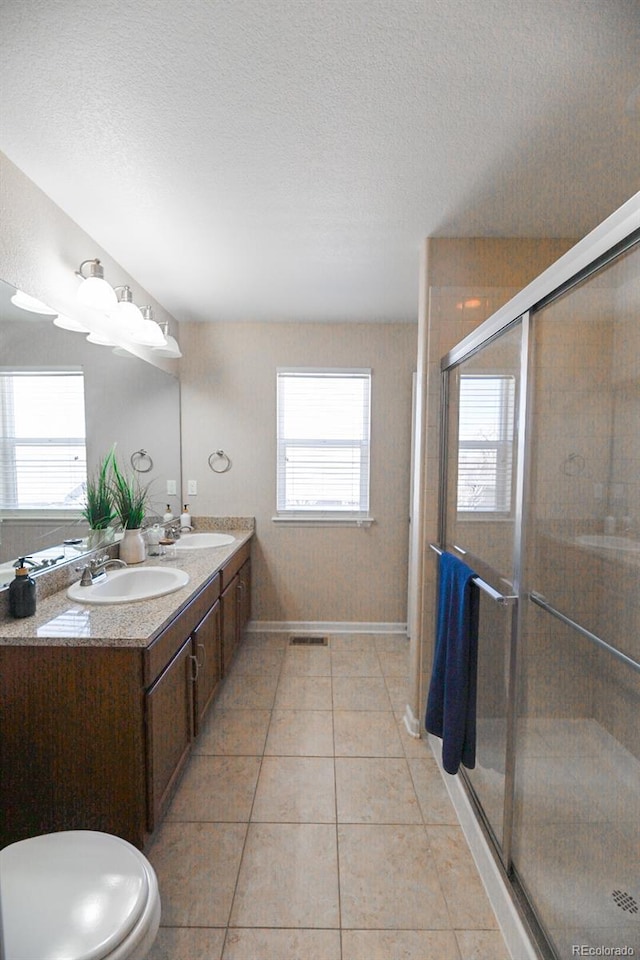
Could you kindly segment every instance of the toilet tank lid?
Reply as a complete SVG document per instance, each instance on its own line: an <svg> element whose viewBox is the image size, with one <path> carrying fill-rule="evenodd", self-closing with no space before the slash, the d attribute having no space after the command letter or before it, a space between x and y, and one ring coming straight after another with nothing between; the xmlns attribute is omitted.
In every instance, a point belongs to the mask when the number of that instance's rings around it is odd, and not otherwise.
<svg viewBox="0 0 640 960"><path fill-rule="evenodd" d="M7 960L53 960L62 956L71 960L103 960L126 938L143 914L150 893L149 864L137 849L121 838L94 831L65 831L17 841L0 851L0 897Z"/></svg>

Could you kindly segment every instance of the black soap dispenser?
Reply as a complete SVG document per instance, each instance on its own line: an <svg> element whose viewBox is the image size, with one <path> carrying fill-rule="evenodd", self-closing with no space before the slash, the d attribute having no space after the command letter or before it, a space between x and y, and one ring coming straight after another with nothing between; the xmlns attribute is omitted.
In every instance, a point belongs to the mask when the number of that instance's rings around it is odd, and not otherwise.
<svg viewBox="0 0 640 960"><path fill-rule="evenodd" d="M29 571L25 566L25 558L20 558L14 579L9 585L9 604L10 614L16 618L23 618L36 614L36 583L29 575Z"/></svg>

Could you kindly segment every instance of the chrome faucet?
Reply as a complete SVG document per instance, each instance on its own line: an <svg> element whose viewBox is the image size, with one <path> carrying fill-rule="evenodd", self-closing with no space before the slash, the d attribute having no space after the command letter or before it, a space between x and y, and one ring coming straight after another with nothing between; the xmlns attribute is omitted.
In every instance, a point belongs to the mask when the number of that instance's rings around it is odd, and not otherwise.
<svg viewBox="0 0 640 960"><path fill-rule="evenodd" d="M90 586L98 579L105 575L107 568L111 565L122 567L128 567L124 561L117 558L100 557L93 559L84 567L80 581L80 586Z"/></svg>

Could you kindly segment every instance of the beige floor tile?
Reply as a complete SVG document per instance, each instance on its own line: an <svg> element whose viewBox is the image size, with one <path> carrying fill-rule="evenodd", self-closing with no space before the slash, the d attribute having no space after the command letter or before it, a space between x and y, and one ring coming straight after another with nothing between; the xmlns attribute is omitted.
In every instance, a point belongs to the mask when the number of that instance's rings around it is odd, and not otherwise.
<svg viewBox="0 0 640 960"><path fill-rule="evenodd" d="M383 651L378 654L382 672L385 677L392 677L404 679L408 678L409 664L409 653L407 649L400 651Z"/></svg>
<svg viewBox="0 0 640 960"><path fill-rule="evenodd" d="M409 767L425 824L439 824L458 825L458 819L448 794L441 773L434 758L425 757L420 759L409 758Z"/></svg>
<svg viewBox="0 0 640 960"><path fill-rule="evenodd" d="M283 675L279 680L275 701L275 709L322 710L331 710L332 706L331 683L331 678L327 676L313 677Z"/></svg>
<svg viewBox="0 0 640 960"><path fill-rule="evenodd" d="M367 651L375 648L375 637L371 634L334 634L329 637L329 646L332 651L342 651L346 652L363 651Z"/></svg>
<svg viewBox="0 0 640 960"><path fill-rule="evenodd" d="M249 829L232 910L230 925L245 927L286 927L335 928L339 927L338 874L335 826L322 824L252 824Z"/></svg>
<svg viewBox="0 0 640 960"><path fill-rule="evenodd" d="M374 637L374 645L378 653L387 652L404 652L409 656L410 645L406 634L382 634Z"/></svg>
<svg viewBox="0 0 640 960"><path fill-rule="evenodd" d="M260 676L246 675L234 673L233 670L223 683L221 691L216 701L214 709L228 709L267 710L272 709L278 680L278 676Z"/></svg>
<svg viewBox="0 0 640 960"><path fill-rule="evenodd" d="M510 956L500 930L484 930L456 930L455 934L459 945L461 960L510 960Z"/></svg>
<svg viewBox="0 0 640 960"><path fill-rule="evenodd" d="M233 710L217 709L210 711L202 731L194 744L194 754L259 756L263 753L271 716L271 710Z"/></svg>
<svg viewBox="0 0 640 960"><path fill-rule="evenodd" d="M239 650L233 662L233 674L272 675L279 675L284 655L283 649L275 648L265 648L261 646L250 646L242 645Z"/></svg>
<svg viewBox="0 0 640 960"><path fill-rule="evenodd" d="M333 677L378 677L382 675L378 654L374 648L357 650L331 650L331 669Z"/></svg>
<svg viewBox="0 0 640 960"><path fill-rule="evenodd" d="M380 677L361 677L357 678L333 677L333 706L335 710L346 710L391 711L392 708L384 679Z"/></svg>
<svg viewBox="0 0 640 960"><path fill-rule="evenodd" d="M288 822L329 823L336 821L334 763L332 758L312 757L265 757L262 762L251 819L255 822Z"/></svg>
<svg viewBox="0 0 640 960"><path fill-rule="evenodd" d="M431 748L427 740L410 735L403 720L399 720L399 730L405 754L409 760L413 758L420 759L428 758L433 760L434 758Z"/></svg>
<svg viewBox="0 0 640 960"><path fill-rule="evenodd" d="M224 757L196 755L192 757L166 816L168 821L199 821L240 822L249 820L261 762L259 757L232 756Z"/></svg>
<svg viewBox="0 0 640 960"><path fill-rule="evenodd" d="M403 719L406 710L408 698L408 682L406 678L399 677L385 676L385 684L393 710L397 714L399 719Z"/></svg>
<svg viewBox="0 0 640 960"><path fill-rule="evenodd" d="M460 960L460 955L458 951L454 934L448 931L400 930L344 930L342 941L342 960Z"/></svg>
<svg viewBox="0 0 640 960"><path fill-rule="evenodd" d="M284 651L288 644L289 633L283 632L274 632L262 633L255 631L246 631L242 643L245 646L259 647L263 649L280 650Z"/></svg>
<svg viewBox="0 0 640 960"><path fill-rule="evenodd" d="M225 935L225 929L171 928L161 928L157 938L146 960L221 960Z"/></svg>
<svg viewBox="0 0 640 960"><path fill-rule="evenodd" d="M162 904L162 923L167 926L226 926L229 916L247 828L246 824L190 823L177 823L164 821L149 852L149 859L157 874Z"/></svg>
<svg viewBox="0 0 640 960"><path fill-rule="evenodd" d="M336 757L345 756L376 757L404 757L395 719L392 713L369 711L334 711L334 737Z"/></svg>
<svg viewBox="0 0 640 960"><path fill-rule="evenodd" d="M426 827L434 862L451 917L453 929L495 929L497 924L485 890L460 826L441 826L435 825Z"/></svg>
<svg viewBox="0 0 640 960"><path fill-rule="evenodd" d="M273 709L265 749L265 756L333 756L333 716L331 711L323 710L279 710Z"/></svg>
<svg viewBox="0 0 640 960"><path fill-rule="evenodd" d="M335 763L338 822L343 823L388 823L411 824L422 823L421 813L406 760L398 758L347 758L337 757Z"/></svg>
<svg viewBox="0 0 640 960"><path fill-rule="evenodd" d="M450 930L449 918L443 895L433 865L425 828L417 825L341 825L338 829L342 926L348 929L369 929Z"/></svg>
<svg viewBox="0 0 640 960"><path fill-rule="evenodd" d="M341 960L340 930L282 929L263 929L231 929L228 933L222 960Z"/></svg>
<svg viewBox="0 0 640 960"><path fill-rule="evenodd" d="M284 655L282 666L282 676L331 676L331 654L328 647L289 647Z"/></svg>

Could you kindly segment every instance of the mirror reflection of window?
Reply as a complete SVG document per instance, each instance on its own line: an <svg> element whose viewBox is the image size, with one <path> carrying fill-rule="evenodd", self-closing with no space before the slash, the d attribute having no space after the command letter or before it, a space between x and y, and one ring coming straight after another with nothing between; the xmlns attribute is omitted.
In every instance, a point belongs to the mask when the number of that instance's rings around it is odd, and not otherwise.
<svg viewBox="0 0 640 960"><path fill-rule="evenodd" d="M457 512L482 513L509 513L511 509L515 412L515 377L508 375L475 375L461 374L459 386L458 462Z"/></svg>
<svg viewBox="0 0 640 960"><path fill-rule="evenodd" d="M84 378L81 371L65 370L55 371L17 370L0 372L0 508L4 510L39 509L80 509L83 504L87 470L86 457Z"/></svg>

